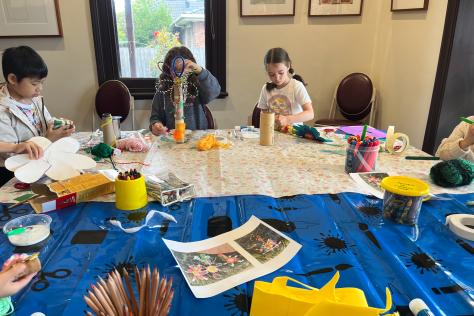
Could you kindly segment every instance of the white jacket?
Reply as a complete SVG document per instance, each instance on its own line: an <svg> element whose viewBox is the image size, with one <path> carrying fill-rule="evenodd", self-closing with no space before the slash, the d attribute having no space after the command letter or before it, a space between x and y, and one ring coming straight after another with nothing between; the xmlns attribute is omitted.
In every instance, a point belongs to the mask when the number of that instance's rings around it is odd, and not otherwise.
<svg viewBox="0 0 474 316"><path fill-rule="evenodd" d="M37 97L33 98L33 103L36 108L35 112L39 114L42 125L42 130L40 134L27 117L15 104L13 99L11 98L5 83L0 84L0 141L11 143L18 143L26 141L35 136L45 136L47 131L46 126L46 122L52 121L52 118L46 107L43 108L42 100L41 97ZM4 153L0 153L0 166L4 166L4 160L12 154Z"/></svg>
<svg viewBox="0 0 474 316"><path fill-rule="evenodd" d="M458 124L448 138L443 139L435 155L439 157L443 160L449 160L458 158L462 158L474 162L474 145L472 145L465 150L460 148L459 143L467 135L469 124L465 122L460 122L462 123ZM474 122L474 115L468 118Z"/></svg>

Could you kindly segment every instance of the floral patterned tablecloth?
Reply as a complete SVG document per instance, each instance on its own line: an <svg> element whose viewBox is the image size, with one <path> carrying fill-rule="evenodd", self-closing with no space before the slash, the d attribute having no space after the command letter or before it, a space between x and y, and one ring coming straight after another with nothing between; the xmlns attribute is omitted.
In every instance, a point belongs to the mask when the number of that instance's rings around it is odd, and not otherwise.
<svg viewBox="0 0 474 316"><path fill-rule="evenodd" d="M162 174L171 171L184 181L194 184L197 195L201 197L212 196L259 194L277 197L301 194L310 194L352 192L364 193L344 171L345 157L345 148L334 146L341 143L323 144L279 133L275 134L275 146L261 146L258 139L239 139L228 137L227 131L215 131L219 136L223 137L233 145L228 149L214 149L207 151L198 151L195 146L198 139L207 133L206 131L196 131L189 135L187 143L175 144L170 137L154 137L151 148L148 153L136 153L124 152L116 159L118 168L124 170L135 167L146 174ZM467 193L474 192L474 184L453 189L442 188L432 183L429 177L430 168L439 161L405 160L404 155L427 155L418 149L411 147L401 155L394 155L384 152L379 153L376 170L395 175L404 175L418 178L429 183L433 194L446 193ZM20 195L24 194L13 187L17 179L13 179L0 189L0 202L6 203L11 202ZM114 201L114 195L110 194L96 199L94 201ZM112 167L109 162L102 162L97 164L97 169L107 169ZM78 133L77 138L84 139L88 134Z"/></svg>

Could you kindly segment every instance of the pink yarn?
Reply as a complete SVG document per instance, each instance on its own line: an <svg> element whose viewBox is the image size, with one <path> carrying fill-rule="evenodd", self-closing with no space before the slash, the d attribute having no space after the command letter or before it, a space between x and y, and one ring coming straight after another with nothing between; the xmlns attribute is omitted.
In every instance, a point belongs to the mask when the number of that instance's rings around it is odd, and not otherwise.
<svg viewBox="0 0 474 316"><path fill-rule="evenodd" d="M121 139L117 141L116 147L121 150L125 150L133 152L145 152L149 150L149 145L145 143L140 139L136 138L127 138L125 139Z"/></svg>

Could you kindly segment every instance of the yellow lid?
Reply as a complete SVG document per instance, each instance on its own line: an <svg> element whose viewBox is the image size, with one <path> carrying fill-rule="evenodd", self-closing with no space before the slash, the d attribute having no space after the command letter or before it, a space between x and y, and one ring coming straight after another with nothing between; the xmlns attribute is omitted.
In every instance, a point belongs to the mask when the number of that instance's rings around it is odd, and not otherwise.
<svg viewBox="0 0 474 316"><path fill-rule="evenodd" d="M406 196L426 196L429 192L429 185L423 181L417 179L404 176L390 176L382 179L380 186L386 190L393 193Z"/></svg>

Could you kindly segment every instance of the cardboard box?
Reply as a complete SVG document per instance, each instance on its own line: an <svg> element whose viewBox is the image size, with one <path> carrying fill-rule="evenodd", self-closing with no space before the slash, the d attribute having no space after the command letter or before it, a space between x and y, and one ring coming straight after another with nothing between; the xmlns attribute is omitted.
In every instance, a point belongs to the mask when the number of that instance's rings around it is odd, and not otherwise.
<svg viewBox="0 0 474 316"><path fill-rule="evenodd" d="M95 174L87 173L67 180L55 182L48 184L38 184L32 185L32 191L42 196L28 201L36 213L43 213L75 205L78 203L88 201L98 196L107 194L115 191L115 183L101 174Z"/></svg>

